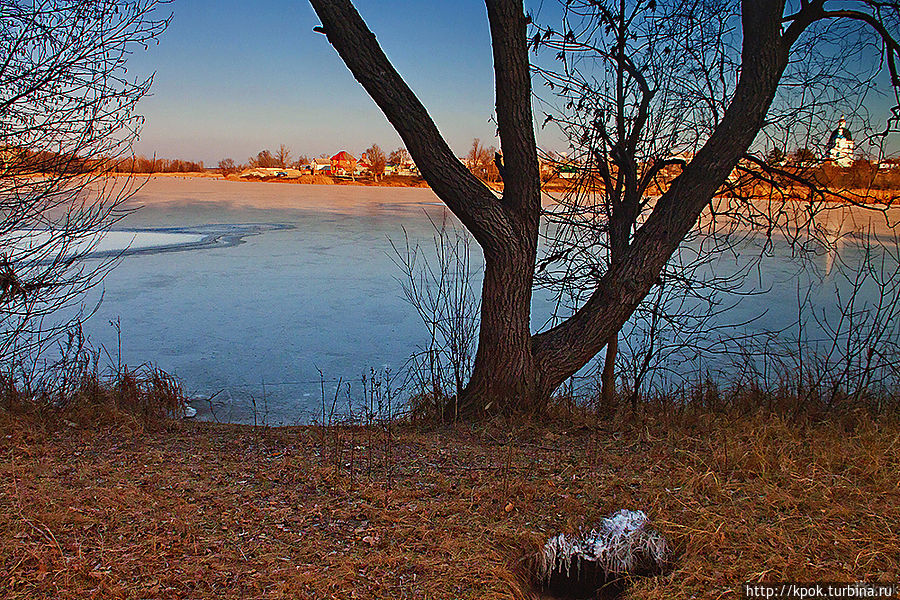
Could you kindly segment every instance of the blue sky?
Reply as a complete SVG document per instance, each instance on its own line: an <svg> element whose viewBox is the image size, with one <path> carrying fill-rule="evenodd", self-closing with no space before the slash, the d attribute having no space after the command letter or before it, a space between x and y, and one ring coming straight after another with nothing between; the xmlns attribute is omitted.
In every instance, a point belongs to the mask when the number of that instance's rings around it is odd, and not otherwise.
<svg viewBox="0 0 900 600"><path fill-rule="evenodd" d="M170 6L175 17L157 46L134 54L129 65L132 75L156 72L151 96L142 100L139 110L147 119L135 152L151 155L199 160L213 165L226 156L242 162L263 148L276 149L281 142L293 149L293 155L332 153L344 148L357 154L374 142L389 151L401 145L401 140L322 35L311 31L319 22L309 4L300 0L262 0L251 3L232 0L177 0ZM495 145L495 127L489 122L493 108L493 83L490 41L484 4L479 0L441 2L360 0L356 5L394 64L423 102L456 153L465 154L475 136Z"/></svg>
<svg viewBox="0 0 900 600"><path fill-rule="evenodd" d="M281 143L291 148L293 156L332 153L345 149L356 155L375 142L388 152L402 145L399 137L359 84L353 78L324 36L311 30L320 23L306 0L175 0L166 7L175 13L170 26L156 45L132 55L128 70L132 77L156 72L152 93L139 104L139 111L147 120L135 150L139 154L204 161L209 166L228 156L240 163L264 149L276 150ZM494 101L490 37L483 0L357 0L355 4L393 63L425 105L452 148L463 156L476 136L488 145L498 145L491 119ZM547 150L563 150L566 146L553 126L538 132L538 143ZM552 22L551 13L559 10L555 0L537 0L527 3L541 21ZM872 99L870 108L886 109L886 99Z"/></svg>

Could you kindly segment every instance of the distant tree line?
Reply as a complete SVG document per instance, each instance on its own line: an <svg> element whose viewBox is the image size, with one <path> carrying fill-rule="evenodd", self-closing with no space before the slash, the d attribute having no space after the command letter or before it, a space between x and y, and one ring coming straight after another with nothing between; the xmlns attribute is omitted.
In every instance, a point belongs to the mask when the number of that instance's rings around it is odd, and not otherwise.
<svg viewBox="0 0 900 600"><path fill-rule="evenodd" d="M24 173L39 174L70 175L107 172L124 173L176 173L201 172L205 169L203 161L191 161L179 159L151 158L142 155L113 159L102 156L89 158L71 154L0 147L0 172L20 174Z"/></svg>
<svg viewBox="0 0 900 600"><path fill-rule="evenodd" d="M248 168L299 168L310 163L310 158L304 155L292 160L291 149L282 143L274 154L270 150L266 149L262 150L254 157L249 158L247 164L237 164L230 158L223 159L219 164L219 169L225 174Z"/></svg>
<svg viewBox="0 0 900 600"><path fill-rule="evenodd" d="M233 158L225 158L219 161L218 166L219 172L226 176L237 173L249 168L290 168L302 169L312 163L312 158L306 154L293 159L290 148L282 143L275 152L268 149L264 149L248 159L246 163L237 163ZM383 176L387 165L396 166L406 165L411 163L409 152L403 146L387 154L382 150L378 144L374 144L360 154L360 158L364 159L369 165L369 169L376 181ZM329 160L331 155L327 153L321 153L317 158L325 161Z"/></svg>
<svg viewBox="0 0 900 600"><path fill-rule="evenodd" d="M891 165L891 168L879 168L877 164L865 159L856 159L850 167L842 168L830 163L825 163L817 167L814 177L820 185L829 189L862 189L895 190L900 189L900 169L900 165Z"/></svg>
<svg viewBox="0 0 900 600"><path fill-rule="evenodd" d="M775 168L772 178L773 183L788 185L800 175L824 188L833 190L850 189L900 190L900 163L889 161L882 164L863 158L855 159L849 167L842 167L829 160L820 159L814 151L806 147L801 147L789 155L777 148L767 152L766 161Z"/></svg>
<svg viewBox="0 0 900 600"><path fill-rule="evenodd" d="M142 156L134 156L119 160L113 168L114 172L127 173L176 173L199 172L204 171L204 165L203 161L189 161L180 159L150 158Z"/></svg>
<svg viewBox="0 0 900 600"><path fill-rule="evenodd" d="M14 175L44 174L63 175L79 175L101 170L108 161L99 158L89 159L71 154L0 147L0 171L7 176Z"/></svg>

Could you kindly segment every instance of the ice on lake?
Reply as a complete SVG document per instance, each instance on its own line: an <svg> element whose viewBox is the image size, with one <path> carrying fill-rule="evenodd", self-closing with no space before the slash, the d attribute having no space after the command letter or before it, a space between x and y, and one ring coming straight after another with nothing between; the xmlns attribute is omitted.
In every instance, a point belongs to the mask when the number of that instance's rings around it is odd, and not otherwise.
<svg viewBox="0 0 900 600"><path fill-rule="evenodd" d="M118 254L152 249L173 248L202 242L206 236L200 233L195 233L137 230L115 230L111 231L87 231L79 239L66 248L68 255L89 256ZM12 246L14 252L31 251L50 247L65 233L46 229L38 230L15 230L9 233L7 243Z"/></svg>
<svg viewBox="0 0 900 600"><path fill-rule="evenodd" d="M430 248L434 233L432 221L440 222L446 212L430 189L231 182L222 180L151 178L130 201L143 206L119 222L123 230L110 233L103 241L105 251L130 250L104 280L102 305L86 327L93 343L117 349L117 333L108 323L120 320L123 363L134 366L150 362L180 377L188 394L215 398L216 419L252 422L255 403L257 418L272 424L303 422L321 410L322 371L327 402L344 402L348 382L355 397L370 369L387 369L398 377L412 354L426 346L430 335L415 311L404 299L392 245L405 246L405 238ZM787 327L797 315L786 307L796 306L797 270L786 249L775 244L758 287L768 293L745 299L733 321L742 322L763 315L753 326ZM533 329L543 328L555 306L548 292L535 292ZM735 257L725 257L717 267L732 270L741 266ZM208 405L195 401L200 418L213 418ZM474 265L480 264L480 254L475 247ZM829 302L823 290L817 301ZM828 257L822 256L823 277Z"/></svg>

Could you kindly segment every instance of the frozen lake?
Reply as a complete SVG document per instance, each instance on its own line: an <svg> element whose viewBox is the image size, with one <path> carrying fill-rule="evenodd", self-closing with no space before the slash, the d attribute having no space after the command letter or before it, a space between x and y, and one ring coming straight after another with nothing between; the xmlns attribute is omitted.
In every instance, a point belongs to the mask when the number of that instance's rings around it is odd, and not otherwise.
<svg viewBox="0 0 900 600"><path fill-rule="evenodd" d="M190 394L221 394L215 399L224 403L216 415L221 420L250 420L251 395L268 408L270 423L291 423L308 418L321 403L320 369L325 376L329 399L339 378L356 385L371 368L400 371L426 333L414 310L403 300L398 269L392 261L390 240L403 241L404 227L411 238L430 239L432 231L426 214L440 221L443 210L429 189L379 188L252 183L202 179L177 180L162 178L150 180L131 201L143 206L118 225L129 230L118 235L121 239L143 229L147 241L164 228L177 228L185 235L237 237L241 243L187 249L180 252L141 252L126 256L104 281L104 302L86 327L93 343L116 348L116 334L109 321L121 320L123 362L133 367L148 361L180 377Z"/></svg>
<svg viewBox="0 0 900 600"><path fill-rule="evenodd" d="M75 255L100 256L117 255L123 252L134 253L151 250L156 251L167 249L181 249L201 243L207 237L200 233L188 233L176 231L130 230L115 230L102 233L88 234L73 243L67 255ZM23 250L31 251L53 241L51 232L47 230L13 230L8 236L14 241L10 244L16 251Z"/></svg>
<svg viewBox="0 0 900 600"><path fill-rule="evenodd" d="M212 179L153 178L130 201L143 207L129 215L103 243L109 252L131 243L132 250L106 278L103 304L85 328L94 344L116 349L116 333L109 321L120 320L123 362L133 367L149 361L181 378L189 394L218 394L217 419L252 422L251 396L272 425L307 420L321 405L320 369L324 375L329 403L339 378L356 386L371 368L400 372L413 352L428 341L427 331L413 308L404 300L390 240L403 245L405 236L429 246L433 231L430 219L440 222L445 210L429 189L299 185L234 182ZM781 307L796 306L796 268L787 254L768 260L762 287L771 288L766 298L750 297L742 315L766 314L767 325L788 324L796 315ZM554 308L546 292L536 293L533 326L541 327ZM822 272L833 257L822 256ZM723 269L736 266L723 259ZM206 417L202 403L194 406Z"/></svg>

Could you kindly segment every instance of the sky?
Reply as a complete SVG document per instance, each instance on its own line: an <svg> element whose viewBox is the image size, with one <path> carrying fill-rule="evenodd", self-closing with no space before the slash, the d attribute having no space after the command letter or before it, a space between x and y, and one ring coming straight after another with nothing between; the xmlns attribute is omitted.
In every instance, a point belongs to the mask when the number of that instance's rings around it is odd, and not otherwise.
<svg viewBox="0 0 900 600"><path fill-rule="evenodd" d="M151 94L139 103L139 111L146 119L135 153L203 161L210 166L227 157L242 163L263 149L276 150L281 143L292 149L292 156L330 154L345 149L356 155L375 142L388 152L403 144L379 109L352 76L324 35L312 31L320 23L308 2L301 0L259 0L252 2L229 0L176 0L168 7L175 15L158 45L132 55L128 71L133 75L155 73ZM465 155L476 137L489 145L498 145L495 126L490 122L494 100L490 39L484 3L479 0L428 2L409 0L358 0L357 8L377 37L391 61L425 105L456 154Z"/></svg>
<svg viewBox="0 0 900 600"><path fill-rule="evenodd" d="M155 73L150 95L142 100L137 111L147 119L134 149L137 154L202 161L212 167L225 157L242 164L265 148L275 152L281 143L290 148L294 158L304 154L311 157L346 150L357 155L375 142L388 152L403 145L399 137L371 99L351 75L324 35L312 31L320 22L306 0L174 0L162 9L175 13L169 27L148 51L137 50L129 60L129 75L139 77ZM490 34L483 0L356 0L355 4L390 60L421 100L455 153L465 155L476 137L489 146L499 146L493 121L494 94ZM553 126L537 129L538 143L545 150L565 150L567 145ZM526 3L540 22L554 22L555 0L536 0ZM869 108L886 109L886 100L875 100ZM896 151L896 139L889 144Z"/></svg>

